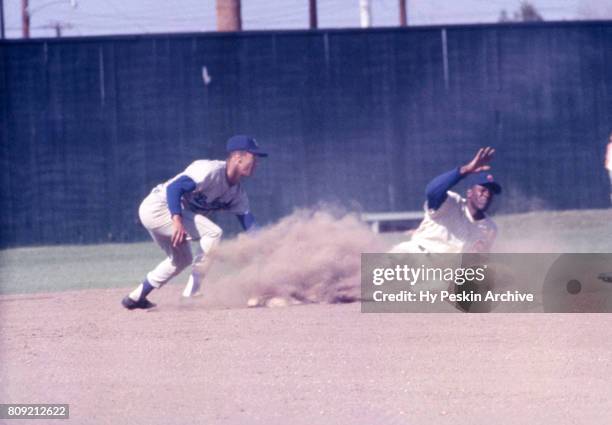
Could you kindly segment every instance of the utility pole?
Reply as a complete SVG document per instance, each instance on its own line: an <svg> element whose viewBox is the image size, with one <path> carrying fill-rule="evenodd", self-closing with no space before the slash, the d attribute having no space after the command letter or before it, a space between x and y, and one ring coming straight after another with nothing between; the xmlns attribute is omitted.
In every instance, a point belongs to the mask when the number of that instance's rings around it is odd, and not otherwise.
<svg viewBox="0 0 612 425"><path fill-rule="evenodd" d="M242 29L241 14L241 0L216 0L217 31L239 31Z"/></svg>
<svg viewBox="0 0 612 425"><path fill-rule="evenodd" d="M407 25L407 1L409 0L399 0L400 25L402 27L406 27Z"/></svg>
<svg viewBox="0 0 612 425"><path fill-rule="evenodd" d="M360 13L360 18L361 26L362 28L366 28L371 27L371 8L370 1L368 0L361 0L359 1Z"/></svg>
<svg viewBox="0 0 612 425"><path fill-rule="evenodd" d="M26 39L30 38L30 17L28 7L28 0L22 0L22 37Z"/></svg>
<svg viewBox="0 0 612 425"><path fill-rule="evenodd" d="M1 25L0 34L0 39L4 40L5 38L5 32L4 13L4 7L3 0L0 0L0 27Z"/></svg>
<svg viewBox="0 0 612 425"><path fill-rule="evenodd" d="M309 0L309 28L312 29L316 29L318 25L317 18L317 0Z"/></svg>

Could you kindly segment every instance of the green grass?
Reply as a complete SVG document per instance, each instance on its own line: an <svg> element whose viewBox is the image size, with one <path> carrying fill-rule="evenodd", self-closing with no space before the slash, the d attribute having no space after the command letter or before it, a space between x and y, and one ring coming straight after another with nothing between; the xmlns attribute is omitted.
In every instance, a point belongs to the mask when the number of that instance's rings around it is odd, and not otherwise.
<svg viewBox="0 0 612 425"><path fill-rule="evenodd" d="M58 291L74 289L120 287L133 286L143 278L143 272L150 269L164 257L162 251L150 241L146 243L93 245L83 246L61 246L18 248L0 251L0 262L1 272L0 293L25 293Z"/></svg>
<svg viewBox="0 0 612 425"><path fill-rule="evenodd" d="M48 292L93 288L132 287L142 280L146 272L154 267L164 256L161 250L152 242L79 246L61 246L18 248L0 251L0 294ZM538 212L500 216L495 218L499 228L498 251L505 252L597 252L612 253L612 210L582 210L558 212ZM404 234L383 234L390 244L406 238ZM175 283L184 284L187 272L175 279Z"/></svg>

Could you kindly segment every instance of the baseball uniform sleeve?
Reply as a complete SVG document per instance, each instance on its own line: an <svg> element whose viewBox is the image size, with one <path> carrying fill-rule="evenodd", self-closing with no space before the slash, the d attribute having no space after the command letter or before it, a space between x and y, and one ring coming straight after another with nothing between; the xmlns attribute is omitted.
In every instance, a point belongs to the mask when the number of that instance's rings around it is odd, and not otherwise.
<svg viewBox="0 0 612 425"><path fill-rule="evenodd" d="M427 206L428 210L436 210L441 207L447 198L447 192L461 180L462 178L459 167L457 167L436 177L430 181L426 188Z"/></svg>
<svg viewBox="0 0 612 425"><path fill-rule="evenodd" d="M181 198L183 194L191 192L196 189L196 184L189 176L182 175L177 178L168 185L166 189L166 194L168 207L172 215L181 215L182 211L181 202Z"/></svg>
<svg viewBox="0 0 612 425"><path fill-rule="evenodd" d="M186 176L193 180L196 184L198 190L205 190L213 183L214 177L214 173L219 165L212 161L202 160L198 160L189 165L181 175Z"/></svg>
<svg viewBox="0 0 612 425"><path fill-rule="evenodd" d="M462 197L458 194L451 191L446 191L446 198L440 206L436 209L426 208L426 212L434 220L453 213L453 211L459 211L461 208Z"/></svg>

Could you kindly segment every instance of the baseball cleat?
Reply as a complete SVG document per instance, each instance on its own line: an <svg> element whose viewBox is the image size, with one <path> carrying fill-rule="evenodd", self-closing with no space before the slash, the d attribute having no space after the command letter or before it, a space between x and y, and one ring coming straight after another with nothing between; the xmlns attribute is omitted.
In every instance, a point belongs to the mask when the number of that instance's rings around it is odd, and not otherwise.
<svg viewBox="0 0 612 425"><path fill-rule="evenodd" d="M143 298L139 301L135 301L128 296L126 296L121 302L124 307L129 310L138 309L150 309L156 307L156 305L145 298Z"/></svg>
<svg viewBox="0 0 612 425"><path fill-rule="evenodd" d="M607 283L612 283L612 273L600 273L598 277L599 279Z"/></svg>

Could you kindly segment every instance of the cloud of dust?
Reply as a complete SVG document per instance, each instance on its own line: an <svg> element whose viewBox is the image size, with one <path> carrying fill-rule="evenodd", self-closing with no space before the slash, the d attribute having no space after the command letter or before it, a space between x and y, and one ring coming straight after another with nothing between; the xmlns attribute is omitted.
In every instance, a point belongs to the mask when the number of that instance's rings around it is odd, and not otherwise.
<svg viewBox="0 0 612 425"><path fill-rule="evenodd" d="M564 240L562 236L555 232L555 229L547 226L544 218L539 220L531 214L522 214L513 216L512 220L506 220L502 226L498 224L499 231L497 240L494 245L492 251L498 253L554 253L573 252L572 242ZM525 222L521 223L521 216L525 218Z"/></svg>
<svg viewBox="0 0 612 425"><path fill-rule="evenodd" d="M560 252L565 248L565 243L558 235L554 229L547 225L548 214L543 213L552 209L550 205L543 199L533 196L528 196L515 187L505 187L498 203L504 212L512 215L506 216L502 215L492 217L498 226L498 238L493 248L493 252L506 253L539 253Z"/></svg>
<svg viewBox="0 0 612 425"><path fill-rule="evenodd" d="M309 303L331 303L356 301L360 295L360 254L364 252L384 252L390 247L376 234L372 233L367 225L360 221L357 215L338 211L328 208L298 210L289 216L252 234L241 234L236 239L225 241L213 253L214 263L204 286L208 297L216 303L229 306L244 305L250 297L290 297Z"/></svg>
<svg viewBox="0 0 612 425"><path fill-rule="evenodd" d="M504 211L504 213L522 213L548 210L554 207L542 198L532 195L528 195L526 194L518 188L510 185L503 186L503 191L499 198L494 199L492 211L499 209Z"/></svg>

